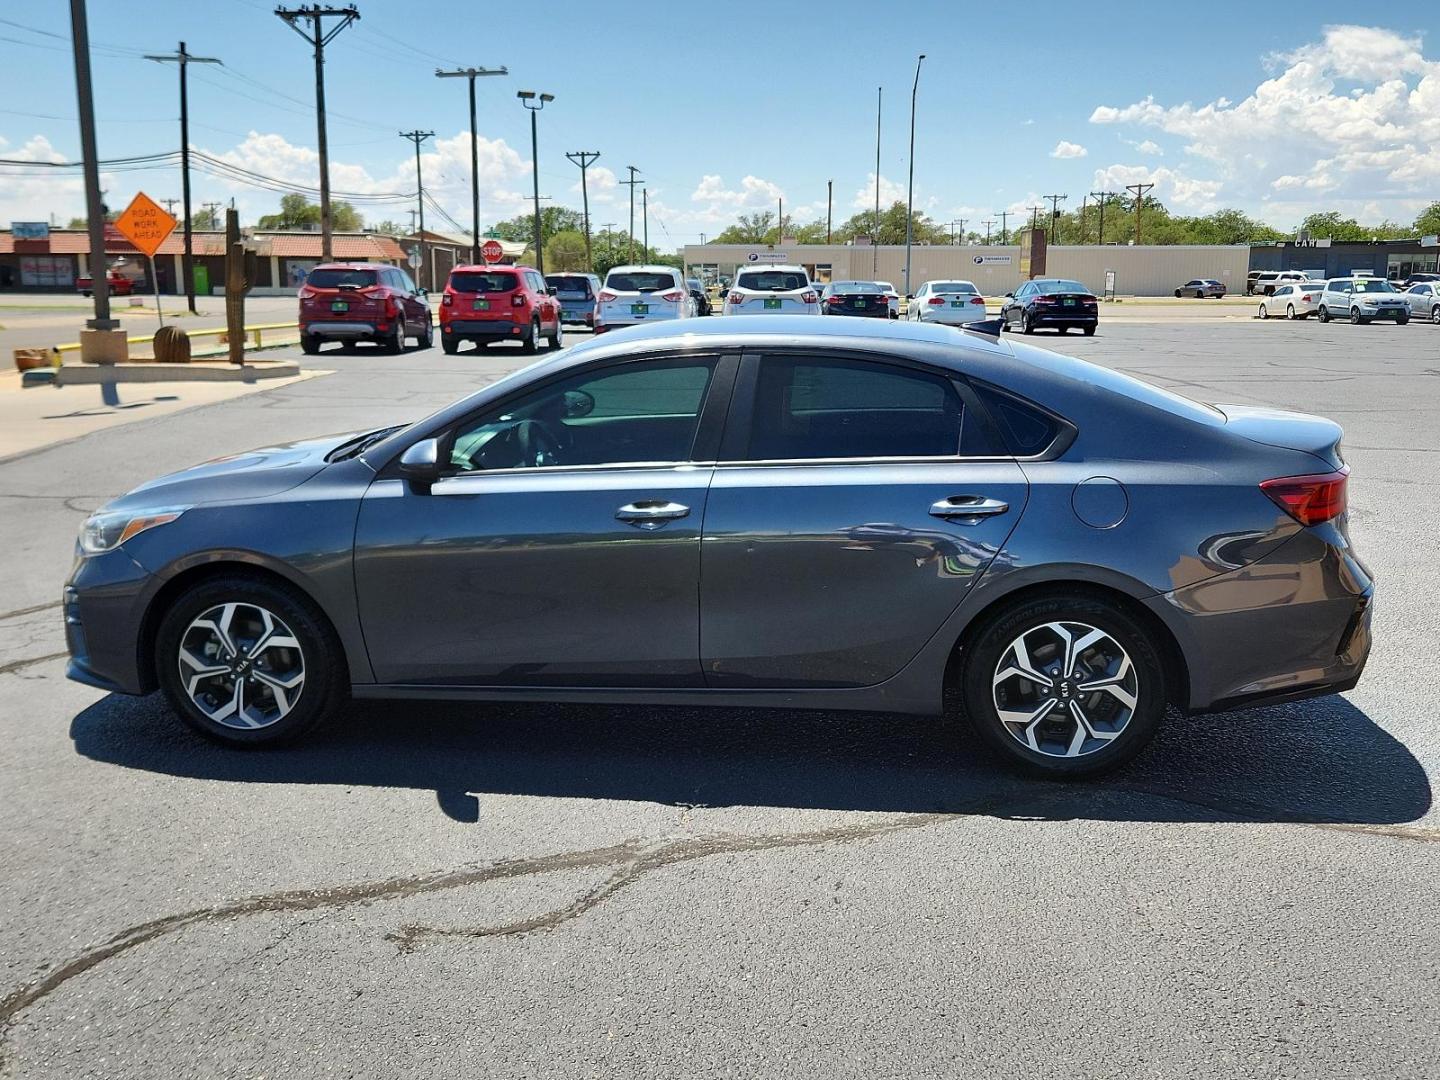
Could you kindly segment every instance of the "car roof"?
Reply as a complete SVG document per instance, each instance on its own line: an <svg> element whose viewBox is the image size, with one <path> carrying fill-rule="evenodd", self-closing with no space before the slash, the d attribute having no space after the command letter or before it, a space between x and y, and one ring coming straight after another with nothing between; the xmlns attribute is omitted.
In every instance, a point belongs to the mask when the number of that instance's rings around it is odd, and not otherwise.
<svg viewBox="0 0 1440 1080"><path fill-rule="evenodd" d="M639 271L648 272L662 271L674 274L681 273L676 267L657 264L628 264L612 267L606 275L622 272L635 272Z"/></svg>
<svg viewBox="0 0 1440 1080"><path fill-rule="evenodd" d="M534 270L531 266L520 264L462 264L452 267L451 272L480 272L501 270L506 271L517 271Z"/></svg>
<svg viewBox="0 0 1440 1080"><path fill-rule="evenodd" d="M349 262L330 262L317 264L311 271L322 269L365 269L392 268L391 264L360 261L351 261Z"/></svg>
<svg viewBox="0 0 1440 1080"><path fill-rule="evenodd" d="M808 273L803 266L792 264L747 264L737 268L737 273L752 271L795 271Z"/></svg>

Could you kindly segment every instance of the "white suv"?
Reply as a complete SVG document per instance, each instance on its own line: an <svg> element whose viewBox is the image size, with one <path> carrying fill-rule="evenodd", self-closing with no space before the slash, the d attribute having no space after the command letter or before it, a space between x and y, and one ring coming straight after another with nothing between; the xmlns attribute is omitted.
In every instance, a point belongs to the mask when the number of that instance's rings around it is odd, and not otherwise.
<svg viewBox="0 0 1440 1080"><path fill-rule="evenodd" d="M653 265L623 265L611 268L599 293L594 326L595 333L643 323L684 318L694 314L693 302L681 271L672 267Z"/></svg>
<svg viewBox="0 0 1440 1080"><path fill-rule="evenodd" d="M726 293L723 311L725 315L782 313L820 315L819 291L810 281L806 270L799 266L778 265L759 267L744 267L738 270L735 281Z"/></svg>
<svg viewBox="0 0 1440 1080"><path fill-rule="evenodd" d="M1348 277L1328 280L1324 285L1317 313L1320 322L1327 322L1334 318L1348 317L1352 323L1365 324L1376 318L1391 318L1401 325L1409 321L1410 309L1406 300L1388 280L1376 277Z"/></svg>

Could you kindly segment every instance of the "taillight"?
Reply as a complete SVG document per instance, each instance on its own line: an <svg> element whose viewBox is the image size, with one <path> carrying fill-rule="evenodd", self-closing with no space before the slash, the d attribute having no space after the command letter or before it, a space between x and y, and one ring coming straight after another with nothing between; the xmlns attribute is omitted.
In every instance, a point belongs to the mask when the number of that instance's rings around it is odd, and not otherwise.
<svg viewBox="0 0 1440 1080"><path fill-rule="evenodd" d="M801 302L805 304L813 304L818 302L818 294L812 291L807 291L802 294Z"/></svg>
<svg viewBox="0 0 1440 1080"><path fill-rule="evenodd" d="M442 295L442 300L441 302L443 306L453 306L453 294L447 292Z"/></svg>
<svg viewBox="0 0 1440 1080"><path fill-rule="evenodd" d="M1264 481L1260 485L1261 490L1274 502L1302 525L1309 526L1326 522L1346 512L1348 468L1325 474L1312 474L1277 478Z"/></svg>
<svg viewBox="0 0 1440 1080"><path fill-rule="evenodd" d="M513 308L521 308L527 305L527 299L524 293L516 291L512 296L511 302Z"/></svg>
<svg viewBox="0 0 1440 1080"><path fill-rule="evenodd" d="M979 296L975 296L968 302L972 305L977 305L984 306L986 302L984 298Z"/></svg>
<svg viewBox="0 0 1440 1080"><path fill-rule="evenodd" d="M827 298L827 303L831 305L838 306L844 304L844 297L837 295L832 295Z"/></svg>
<svg viewBox="0 0 1440 1080"><path fill-rule="evenodd" d="M1311 302L1312 298L1310 294L1304 294L1299 298L1304 302Z"/></svg>
<svg viewBox="0 0 1440 1080"><path fill-rule="evenodd" d="M384 300L384 311L386 319L392 319L398 316L399 308L393 297L386 296Z"/></svg>
<svg viewBox="0 0 1440 1080"><path fill-rule="evenodd" d="M943 297L936 296L929 299L928 304L932 306L943 306L946 302Z"/></svg>
<svg viewBox="0 0 1440 1080"><path fill-rule="evenodd" d="M678 290L672 290L672 291L661 294L661 299L671 302L678 302L684 299L685 293Z"/></svg>
<svg viewBox="0 0 1440 1080"><path fill-rule="evenodd" d="M728 297L728 302L733 305L738 305L743 303L744 298L739 292L732 291Z"/></svg>
<svg viewBox="0 0 1440 1080"><path fill-rule="evenodd" d="M603 303L608 302L612 302L618 299L618 295L609 291L602 290L598 298L599 302Z"/></svg>
<svg viewBox="0 0 1440 1080"><path fill-rule="evenodd" d="M317 295L316 291L308 286L302 286L298 293L299 299L304 300L312 299Z"/></svg>
<svg viewBox="0 0 1440 1080"><path fill-rule="evenodd" d="M1096 297L1092 295L1084 295L1079 298L1081 303L1087 305L1094 305L1096 302Z"/></svg>

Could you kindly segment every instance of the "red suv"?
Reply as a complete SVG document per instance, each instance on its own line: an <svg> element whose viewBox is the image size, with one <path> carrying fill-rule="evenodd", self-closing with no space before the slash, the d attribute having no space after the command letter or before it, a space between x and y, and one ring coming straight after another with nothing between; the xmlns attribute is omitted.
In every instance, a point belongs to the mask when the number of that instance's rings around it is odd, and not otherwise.
<svg viewBox="0 0 1440 1080"><path fill-rule="evenodd" d="M325 340L339 340L346 351L351 351L357 341L368 341L380 344L387 353L397 354L403 351L406 337L415 337L419 348L429 348L433 343L433 321L426 293L417 287L406 271L389 265L368 263L331 263L314 267L299 291L299 322L302 351L310 355L316 354Z"/></svg>
<svg viewBox="0 0 1440 1080"><path fill-rule="evenodd" d="M559 349L563 343L561 305L538 271L527 266L470 265L455 267L449 276L439 309L443 349L448 354L456 354L462 341L469 340L481 347L491 341L518 340L526 353L536 352L541 336L548 340L550 348Z"/></svg>

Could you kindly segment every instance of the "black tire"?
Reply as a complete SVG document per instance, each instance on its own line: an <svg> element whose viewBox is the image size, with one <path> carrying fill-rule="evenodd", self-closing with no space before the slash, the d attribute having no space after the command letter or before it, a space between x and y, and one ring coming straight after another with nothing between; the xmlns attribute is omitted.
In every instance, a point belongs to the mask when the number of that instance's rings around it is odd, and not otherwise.
<svg viewBox="0 0 1440 1080"><path fill-rule="evenodd" d="M1175 298L1182 298L1182 290L1176 289L1174 293Z"/></svg>
<svg viewBox="0 0 1440 1080"><path fill-rule="evenodd" d="M1399 313L1395 319L1397 325L1408 325L1409 317L1408 313Z"/></svg>
<svg viewBox="0 0 1440 1080"><path fill-rule="evenodd" d="M1286 316L1287 320L1295 321L1298 317L1293 304L1287 304Z"/></svg>
<svg viewBox="0 0 1440 1080"><path fill-rule="evenodd" d="M1022 334L1029 335L1034 334L1035 330L1032 321L1028 314L1022 314L1021 321Z"/></svg>
<svg viewBox="0 0 1440 1080"><path fill-rule="evenodd" d="M1258 317L1263 320L1268 320L1269 317L1268 312L1268 306L1263 303L1259 306L1258 313Z"/></svg>
<svg viewBox="0 0 1440 1080"><path fill-rule="evenodd" d="M1321 305L1318 310L1317 315L1318 320L1322 323L1328 323L1330 320L1330 316L1327 308L1323 305Z"/></svg>
<svg viewBox="0 0 1440 1080"><path fill-rule="evenodd" d="M1440 325L1440 305L1436 305L1431 308L1430 320L1433 324Z"/></svg>
<svg viewBox="0 0 1440 1080"><path fill-rule="evenodd" d="M444 353L448 355L454 355L458 353L459 349L459 342L456 338L442 336L441 342Z"/></svg>
<svg viewBox="0 0 1440 1080"><path fill-rule="evenodd" d="M1359 307L1352 307L1349 318L1351 323L1357 325L1361 324L1366 321L1361 314Z"/></svg>
<svg viewBox="0 0 1440 1080"><path fill-rule="evenodd" d="M1067 334L1070 327L1063 325L1057 327L1057 333L1061 335Z"/></svg>
<svg viewBox="0 0 1440 1080"><path fill-rule="evenodd" d="M390 355L398 355L404 352L406 335L406 329L404 320L402 316L397 318L391 336L382 343L383 351Z"/></svg>
<svg viewBox="0 0 1440 1080"><path fill-rule="evenodd" d="M302 333L300 337L300 343L302 351L305 355L317 355L320 351L321 341L313 335Z"/></svg>
<svg viewBox="0 0 1440 1080"><path fill-rule="evenodd" d="M233 747L258 748L282 745L306 735L335 714L349 698L349 678L343 649L330 622L309 599L286 585L266 579L237 574L208 579L181 595L162 617L156 638L156 677L173 711L190 727L207 738ZM209 609L232 603L263 608L282 621L294 635L303 659L304 682L290 711L266 726L250 728L231 727L210 718L192 701L183 686L179 659L181 643L192 622Z"/></svg>
<svg viewBox="0 0 1440 1080"><path fill-rule="evenodd" d="M533 354L537 352L540 333L539 319L532 319L529 327L521 342L522 353Z"/></svg>
<svg viewBox="0 0 1440 1080"><path fill-rule="evenodd" d="M1154 735L1165 713L1166 699L1164 664L1147 628L1115 601L1088 594L1059 591L1051 595L1019 600L988 616L965 647L960 666L961 687L966 715L972 727L992 751L1010 763L1033 774L1058 780L1098 775L1120 767L1140 753ZM1059 757L1034 751L1013 735L1000 718L991 689L1003 655L1020 635L1051 622L1085 623L1106 633L1128 653L1136 676L1136 704L1127 723L1109 743L1077 757ZM1038 652L1031 659L1039 669L1047 666ZM1096 695L1083 699L1093 707Z"/></svg>
<svg viewBox="0 0 1440 1080"><path fill-rule="evenodd" d="M347 354L353 354L357 352L358 348L358 343L348 339L341 342L341 352Z"/></svg>
<svg viewBox="0 0 1440 1080"><path fill-rule="evenodd" d="M434 344L434 332L432 319L427 315L423 336L417 336L417 349L431 349Z"/></svg>
<svg viewBox="0 0 1440 1080"><path fill-rule="evenodd" d="M553 333L547 336L548 347L552 352L563 348L563 330L561 322L557 319Z"/></svg>
<svg viewBox="0 0 1440 1080"><path fill-rule="evenodd" d="M1096 332L1096 326L1087 326L1082 328L1082 331L1085 336L1094 336Z"/></svg>

